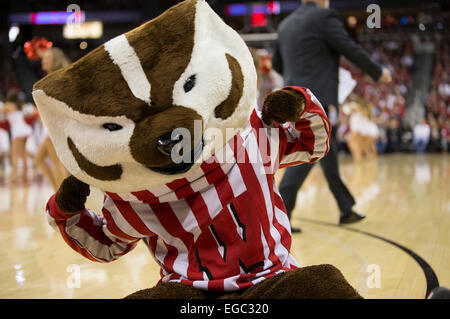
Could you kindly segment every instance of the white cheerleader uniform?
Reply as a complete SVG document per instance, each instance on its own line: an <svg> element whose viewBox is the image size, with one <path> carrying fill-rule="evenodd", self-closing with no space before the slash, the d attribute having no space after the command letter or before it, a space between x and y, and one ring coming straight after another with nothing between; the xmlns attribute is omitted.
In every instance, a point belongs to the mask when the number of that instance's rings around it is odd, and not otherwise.
<svg viewBox="0 0 450 319"><path fill-rule="evenodd" d="M353 132L356 132L362 135L364 135L366 121L364 116L360 113L359 112L355 112L351 114L349 122L350 126L350 130Z"/></svg>
<svg viewBox="0 0 450 319"><path fill-rule="evenodd" d="M12 112L7 114L7 118L10 126L11 135L11 139L28 137L28 136L32 134L32 128L25 122L23 114L21 111L14 111Z"/></svg>
<svg viewBox="0 0 450 319"><path fill-rule="evenodd" d="M379 136L379 131L378 127L376 123L369 120L368 119L366 126L366 136L368 136L372 138L378 138Z"/></svg>
<svg viewBox="0 0 450 319"><path fill-rule="evenodd" d="M369 119L358 112L356 112L351 115L350 120L350 125L351 131L356 132L364 136L370 137L372 138L376 138L379 136L379 132L378 127L375 122L370 121Z"/></svg>
<svg viewBox="0 0 450 319"><path fill-rule="evenodd" d="M9 139L8 132L1 128L0 129L0 154L2 154L10 151L10 143Z"/></svg>

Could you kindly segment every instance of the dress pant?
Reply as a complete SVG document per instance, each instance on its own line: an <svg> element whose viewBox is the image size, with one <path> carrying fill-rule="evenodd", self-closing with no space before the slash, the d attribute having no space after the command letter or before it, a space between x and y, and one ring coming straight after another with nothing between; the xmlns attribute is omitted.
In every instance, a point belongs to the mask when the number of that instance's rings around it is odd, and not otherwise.
<svg viewBox="0 0 450 319"><path fill-rule="evenodd" d="M330 189L336 200L342 216L344 212L351 210L355 202L353 197L342 180L339 171L337 153L338 152L336 134L336 129L333 128L330 139L330 149L327 155L319 161L327 181ZM307 176L314 164L301 164L299 165L286 168L286 170L280 185L279 190L285 204L289 218L291 220L291 215L296 203L297 194Z"/></svg>

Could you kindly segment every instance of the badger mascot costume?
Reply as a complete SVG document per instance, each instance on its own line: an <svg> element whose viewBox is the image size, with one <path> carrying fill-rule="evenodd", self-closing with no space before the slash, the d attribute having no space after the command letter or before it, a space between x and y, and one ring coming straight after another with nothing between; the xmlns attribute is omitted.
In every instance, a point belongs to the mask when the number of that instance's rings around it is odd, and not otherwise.
<svg viewBox="0 0 450 319"><path fill-rule="evenodd" d="M204 0L186 0L171 8L160 16L131 31L110 40L73 64L49 75L34 85L33 96L59 157L71 174L47 203L47 212L50 221L70 247L92 261L111 262L131 251L142 239L161 268L161 280L155 287L132 293L130 298L361 298L338 270L329 264L301 268L290 253L291 240L290 227L283 203L274 181L274 174L278 168L317 161L327 153L331 126L319 102L307 88L287 87L267 96L261 112L255 110L257 95L257 77L251 53L239 35L222 21ZM84 206L89 191L89 184L105 192L102 217Z"/></svg>

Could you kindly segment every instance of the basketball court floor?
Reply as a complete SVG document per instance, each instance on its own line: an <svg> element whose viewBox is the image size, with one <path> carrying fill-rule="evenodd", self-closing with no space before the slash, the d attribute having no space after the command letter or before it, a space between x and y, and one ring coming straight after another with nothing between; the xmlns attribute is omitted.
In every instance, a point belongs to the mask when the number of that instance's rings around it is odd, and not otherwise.
<svg viewBox="0 0 450 319"><path fill-rule="evenodd" d="M366 213L367 218L361 222L343 227L338 225L338 210L319 165L314 168L299 193L297 206L293 214L292 224L301 227L302 233L293 235L292 252L302 266L327 263L335 265L358 291L366 298L424 298L429 290L438 285L450 287L450 156L441 154L423 155L396 154L384 156L355 165L350 157L340 157L340 169L344 180L356 197L357 203L356 210ZM0 298L121 298L135 291L153 286L159 280L159 268L143 243L117 261L107 264L94 263L79 255L66 245L61 236L48 225L44 211L46 202L53 192L48 183L34 182L29 186L14 186L0 184ZM99 213L103 197L99 191L93 190L86 205ZM282 170L277 175L277 181L281 180Z"/></svg>

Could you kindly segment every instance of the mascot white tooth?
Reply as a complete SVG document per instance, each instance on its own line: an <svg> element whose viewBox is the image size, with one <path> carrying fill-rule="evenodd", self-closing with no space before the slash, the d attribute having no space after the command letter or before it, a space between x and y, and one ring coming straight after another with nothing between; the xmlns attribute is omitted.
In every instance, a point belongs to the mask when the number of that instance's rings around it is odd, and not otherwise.
<svg viewBox="0 0 450 319"><path fill-rule="evenodd" d="M251 54L239 35L222 21L204 0L186 0L168 10L160 16L131 31L110 40L70 66L50 74L34 85L33 96L60 158L71 174L47 204L47 215L70 247L92 261L109 262L123 256L143 240L162 269L162 280L154 287L131 294L128 298L205 298L209 297L260 298L360 298L338 270L330 265L300 267L290 253L291 237L289 223L282 200L274 183L274 172L280 167L317 161L327 153L331 127L320 104L307 88L288 87L270 94L266 99L261 113L255 111L257 77ZM105 193L102 217L85 207L90 185L97 187Z"/></svg>

